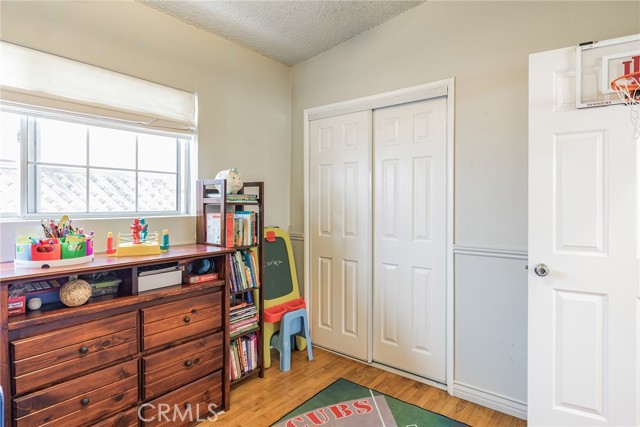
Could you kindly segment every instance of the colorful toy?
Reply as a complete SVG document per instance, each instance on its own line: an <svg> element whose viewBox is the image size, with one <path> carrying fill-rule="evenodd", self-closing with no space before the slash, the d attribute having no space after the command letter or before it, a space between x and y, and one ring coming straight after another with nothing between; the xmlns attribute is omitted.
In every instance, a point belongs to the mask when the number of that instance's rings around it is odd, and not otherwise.
<svg viewBox="0 0 640 427"><path fill-rule="evenodd" d="M140 239L143 243L144 242L146 241L148 224L146 224L146 222L144 218L140 218L139 223L142 227L142 228L140 231Z"/></svg>
<svg viewBox="0 0 640 427"><path fill-rule="evenodd" d="M129 236L118 233L114 244L112 231L108 233L107 242L107 255L114 256L127 256L156 255L169 250L169 233L167 229L163 230L162 239L158 232L147 233L148 225L144 220L136 218L129 228L131 232Z"/></svg>
<svg viewBox="0 0 640 427"><path fill-rule="evenodd" d="M167 251L169 248L169 237L168 230L166 229L163 230L162 240L160 244L160 249L163 251Z"/></svg>
<svg viewBox="0 0 640 427"><path fill-rule="evenodd" d="M141 243L141 239L140 235L141 231L145 230L146 232L146 229L148 225L147 224L141 225L140 220L141 219L136 218L129 228L131 229L131 234L133 241L134 244L139 244ZM145 237L146 237L146 233L145 232Z"/></svg>
<svg viewBox="0 0 640 427"><path fill-rule="evenodd" d="M107 247L106 252L108 255L112 255L115 254L116 250L113 239L113 234L112 232L108 232L107 243Z"/></svg>

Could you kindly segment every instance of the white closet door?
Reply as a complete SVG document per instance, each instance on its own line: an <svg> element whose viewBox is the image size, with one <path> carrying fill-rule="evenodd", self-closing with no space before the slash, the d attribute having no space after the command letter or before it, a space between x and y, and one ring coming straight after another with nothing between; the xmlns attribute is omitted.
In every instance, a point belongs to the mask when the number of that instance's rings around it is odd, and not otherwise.
<svg viewBox="0 0 640 427"><path fill-rule="evenodd" d="M373 327L373 359L378 362L444 383L446 379L446 272L447 188L446 97L427 100L374 110L374 298Z"/></svg>
<svg viewBox="0 0 640 427"><path fill-rule="evenodd" d="M371 111L365 111L310 121L310 250L311 332L314 343L341 353L364 360L368 360L368 308L370 303L371 261L370 167L371 161Z"/></svg>

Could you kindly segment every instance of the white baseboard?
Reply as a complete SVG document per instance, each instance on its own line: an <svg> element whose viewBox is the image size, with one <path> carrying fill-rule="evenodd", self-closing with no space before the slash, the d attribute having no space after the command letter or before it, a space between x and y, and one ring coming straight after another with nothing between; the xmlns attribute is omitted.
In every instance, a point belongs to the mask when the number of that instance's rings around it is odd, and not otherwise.
<svg viewBox="0 0 640 427"><path fill-rule="evenodd" d="M454 396L488 408L496 410L521 419L527 420L527 406L526 402L512 399L505 396L464 384L458 382L454 382L453 391Z"/></svg>

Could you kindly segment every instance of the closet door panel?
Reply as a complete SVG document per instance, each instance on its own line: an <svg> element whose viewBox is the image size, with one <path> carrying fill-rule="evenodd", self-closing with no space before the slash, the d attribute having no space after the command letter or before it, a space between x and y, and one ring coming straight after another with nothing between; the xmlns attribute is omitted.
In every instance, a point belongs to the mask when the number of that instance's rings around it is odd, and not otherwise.
<svg viewBox="0 0 640 427"><path fill-rule="evenodd" d="M378 109L373 112L374 130L373 147L374 191L374 229L373 352L372 360L441 382L446 382L446 220L447 192L446 97Z"/></svg>
<svg viewBox="0 0 640 427"><path fill-rule="evenodd" d="M311 329L314 344L363 360L368 359L368 308L370 304L371 262L371 204L370 200L371 130L371 112L367 111L310 121L310 255L311 281L310 285Z"/></svg>

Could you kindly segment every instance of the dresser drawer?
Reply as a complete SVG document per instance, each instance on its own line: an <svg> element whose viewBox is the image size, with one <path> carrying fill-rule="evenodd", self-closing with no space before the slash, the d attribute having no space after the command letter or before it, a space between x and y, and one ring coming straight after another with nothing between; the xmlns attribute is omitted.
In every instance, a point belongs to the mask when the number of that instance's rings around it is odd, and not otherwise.
<svg viewBox="0 0 640 427"><path fill-rule="evenodd" d="M138 392L138 367L137 358L117 365L100 370L79 378L72 380L14 399L14 415L16 419L16 427L40 426L45 424L49 426L84 425L111 413L131 407L137 403Z"/></svg>
<svg viewBox="0 0 640 427"><path fill-rule="evenodd" d="M169 426L174 427L190 425L199 420L204 421L210 414L208 409L221 410L222 406L222 372L218 371L217 373L210 375L158 398L144 405L142 412L143 426ZM164 415L158 410L165 410Z"/></svg>
<svg viewBox="0 0 640 427"><path fill-rule="evenodd" d="M148 308L142 309L143 329L143 349L149 349L191 336L216 329L222 327L222 316L221 291Z"/></svg>
<svg viewBox="0 0 640 427"><path fill-rule="evenodd" d="M160 352L143 358L143 395L145 400L149 399L197 379L222 368L223 364L223 332L218 333L195 340Z"/></svg>
<svg viewBox="0 0 640 427"><path fill-rule="evenodd" d="M93 427L138 427L138 412L137 414L138 407L131 409L127 411L121 412L112 417L100 422L89 424Z"/></svg>
<svg viewBox="0 0 640 427"><path fill-rule="evenodd" d="M15 394L19 395L45 385L54 383L63 379L137 353L137 340L136 313L132 312L55 331L35 337L17 340L11 343L13 355L13 367Z"/></svg>

